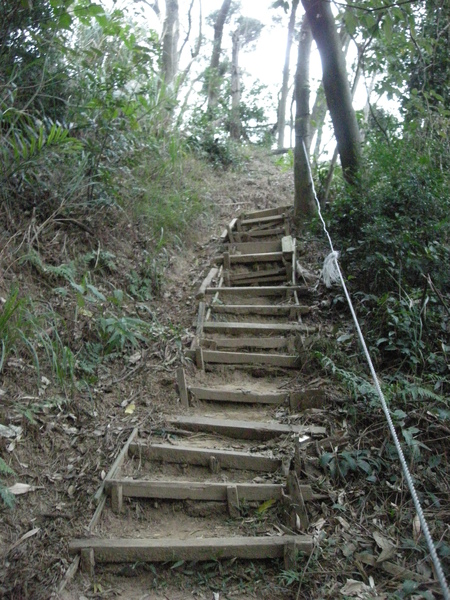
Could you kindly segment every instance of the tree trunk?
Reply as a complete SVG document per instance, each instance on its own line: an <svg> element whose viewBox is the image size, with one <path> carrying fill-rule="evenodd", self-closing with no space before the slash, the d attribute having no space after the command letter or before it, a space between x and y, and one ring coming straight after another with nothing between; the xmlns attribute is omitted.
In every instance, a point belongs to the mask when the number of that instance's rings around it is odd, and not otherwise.
<svg viewBox="0 0 450 600"><path fill-rule="evenodd" d="M294 207L294 214L296 218L302 217L307 218L313 216L316 211L316 205L314 197L309 165L309 152L310 140L309 125L310 112L309 108L310 94L309 77L312 34L306 14L302 21L299 44L297 68L295 80L295 94L296 108L295 131L294 166L294 182L295 186Z"/></svg>
<svg viewBox="0 0 450 600"><path fill-rule="evenodd" d="M353 105L346 70L345 58L342 48L342 44L337 31L329 0L302 0L321 58L323 75L323 85L333 125L344 176L348 182L355 184L361 157L361 144L359 130Z"/></svg>
<svg viewBox="0 0 450 600"><path fill-rule="evenodd" d="M214 34L213 49L209 68L208 91L208 103L207 108L209 113L217 104L221 79L219 71L220 58L224 24L230 10L231 4L231 0L224 0L224 1L218 13L214 26Z"/></svg>
<svg viewBox="0 0 450 600"><path fill-rule="evenodd" d="M178 0L166 0L166 17L164 23L162 38L162 72L166 88L171 86L177 73L178 67L178 49L179 27L179 11Z"/></svg>
<svg viewBox="0 0 450 600"><path fill-rule="evenodd" d="M282 85L280 94L280 98L278 108L278 116L277 129L278 133L277 144L278 148L283 148L284 144L285 133L286 107L288 92L290 61L290 57L294 34L296 11L300 0L293 0L291 10L288 27L285 59L283 71Z"/></svg>
<svg viewBox="0 0 450 600"><path fill-rule="evenodd" d="M240 40L240 34L237 29L232 36L232 68L231 87L232 105L231 110L230 133L231 138L235 140L239 140L241 135L240 106L241 95L240 84L239 62Z"/></svg>

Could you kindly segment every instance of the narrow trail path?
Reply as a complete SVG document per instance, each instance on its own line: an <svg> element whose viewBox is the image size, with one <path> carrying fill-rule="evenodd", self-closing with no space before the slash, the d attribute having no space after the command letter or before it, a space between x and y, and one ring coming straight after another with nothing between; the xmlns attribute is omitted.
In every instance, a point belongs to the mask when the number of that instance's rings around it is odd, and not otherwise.
<svg viewBox="0 0 450 600"><path fill-rule="evenodd" d="M178 368L177 381L180 399L180 415L167 415L164 428L145 435L136 428L108 473L97 496L98 506L85 537L72 540L69 548L74 557L73 570L78 567L94 582L97 570L105 564L119 564L121 571L145 564L149 573L156 563L170 563L172 568L194 569L202 561L250 562L282 559L285 571L295 570L300 561L306 561L317 540L305 533L309 526L308 501L315 499L310 486L301 480L302 448L309 441L326 437L326 428L301 421L302 408L321 404L320 389L299 389L296 376L299 360L296 336L312 329L308 322L310 289L298 280L296 239L290 235L288 207L241 214L232 221L222 234L222 253L199 288L196 333L190 349L185 353L186 365L192 360L197 370ZM122 598L176 598L147 590L144 596L134 583ZM272 586L266 593L272 598L287 596Z"/></svg>

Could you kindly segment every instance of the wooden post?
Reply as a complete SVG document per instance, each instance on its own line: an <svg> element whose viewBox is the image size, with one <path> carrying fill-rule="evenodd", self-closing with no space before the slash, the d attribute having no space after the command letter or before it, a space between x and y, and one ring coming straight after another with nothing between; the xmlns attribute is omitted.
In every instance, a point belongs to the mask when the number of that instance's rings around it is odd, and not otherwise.
<svg viewBox="0 0 450 600"><path fill-rule="evenodd" d="M80 569L90 577L88 578L94 578L95 565L94 548L83 548L80 552Z"/></svg>
<svg viewBox="0 0 450 600"><path fill-rule="evenodd" d="M123 489L122 485L114 485L111 490L111 507L113 512L119 515L122 511L123 505Z"/></svg>
<svg viewBox="0 0 450 600"><path fill-rule="evenodd" d="M228 485L227 488L227 500L229 513L232 518L238 518L240 515L240 510L238 492L236 485Z"/></svg>
<svg viewBox="0 0 450 600"><path fill-rule="evenodd" d="M205 366L203 356L203 351L201 347L196 348L196 365L198 369L203 371L205 370Z"/></svg>
<svg viewBox="0 0 450 600"><path fill-rule="evenodd" d="M189 409L189 399L188 392L185 375L183 367L179 367L177 370L177 380L179 391L181 405Z"/></svg>

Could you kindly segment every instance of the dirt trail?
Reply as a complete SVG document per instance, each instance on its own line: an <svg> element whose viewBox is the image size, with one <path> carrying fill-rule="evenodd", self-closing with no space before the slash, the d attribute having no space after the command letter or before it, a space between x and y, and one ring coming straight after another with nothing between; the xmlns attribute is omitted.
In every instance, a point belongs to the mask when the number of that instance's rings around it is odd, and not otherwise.
<svg viewBox="0 0 450 600"><path fill-rule="evenodd" d="M135 587L146 593L142 597L158 597L148 592L148 570L156 574L157 564L168 562L187 578L192 568L203 570L206 563L220 570L224 562L235 566L235 578L250 563L272 561L276 567L283 559L285 571L296 569L314 549L314 537L304 534L309 525L305 502L313 499L312 489L301 481L301 447L326 433L326 428L299 422L298 411L311 397L308 389L298 392L298 355L288 337L302 325L301 313L311 312L308 306L299 304L299 295L312 296L307 287L297 282L296 267L298 256L296 242L289 229L290 207L241 212L221 235L222 251L197 292L199 304L195 335L177 371L180 406L176 418L166 414L164 426L157 430L135 434L123 461L105 479L105 496L88 530L94 536L72 541L70 547L85 577L69 583L60 597L70 599L80 594L80 581L89 586L100 572L113 589L120 589L120 575L126 562L136 577ZM260 594L270 598L286 597L275 576ZM268 285L267 273L284 272L277 285ZM236 586L230 585L221 590L225 597L235 596ZM325 394L314 388L316 404L323 404ZM285 308L277 318L272 307ZM233 320L224 320L229 312L236 313ZM256 307L259 319L249 320ZM296 411L297 416L293 424L290 415Z"/></svg>

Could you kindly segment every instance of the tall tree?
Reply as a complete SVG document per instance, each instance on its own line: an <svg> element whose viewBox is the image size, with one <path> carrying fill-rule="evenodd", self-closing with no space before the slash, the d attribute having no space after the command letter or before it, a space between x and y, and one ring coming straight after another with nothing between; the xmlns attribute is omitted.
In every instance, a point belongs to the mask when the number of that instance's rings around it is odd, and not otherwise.
<svg viewBox="0 0 450 600"><path fill-rule="evenodd" d="M310 59L312 40L312 34L309 22L305 13L302 22L299 44L297 67L295 82L295 94L296 108L295 131L294 166L294 182L295 186L294 207L294 213L296 217L309 217L316 213L316 208L309 168L310 126L310 111L309 107L310 99L310 86L309 81Z"/></svg>
<svg viewBox="0 0 450 600"><path fill-rule="evenodd" d="M232 139L239 140L241 137L241 119L240 114L241 88L239 62L239 56L241 49L247 47L258 38L263 27L262 23L258 20L240 16L237 21L237 27L232 35L232 52L231 95L231 102L230 135Z"/></svg>
<svg viewBox="0 0 450 600"><path fill-rule="evenodd" d="M278 107L277 132L277 145L279 149L283 148L285 135L286 111L286 106L288 94L290 63L291 51L294 37L296 13L299 2L299 0L293 0L289 19L287 37L286 48L281 91Z"/></svg>
<svg viewBox="0 0 450 600"><path fill-rule="evenodd" d="M171 87L178 70L178 50L179 28L179 9L178 0L166 0L166 15L164 23L162 38L162 75L166 86Z"/></svg>
<svg viewBox="0 0 450 600"><path fill-rule="evenodd" d="M213 49L209 66L208 83L208 111L211 111L217 104L221 77L219 70L221 50L224 26L231 7L232 0L224 0L214 22L214 34Z"/></svg>
<svg viewBox="0 0 450 600"><path fill-rule="evenodd" d="M333 125L344 176L348 182L355 183L361 157L361 144L359 130L354 109L352 103L351 93L347 77L345 58L342 48L342 44L338 34L329 0L301 0L310 23L312 32L321 57L324 90Z"/></svg>

